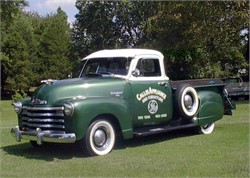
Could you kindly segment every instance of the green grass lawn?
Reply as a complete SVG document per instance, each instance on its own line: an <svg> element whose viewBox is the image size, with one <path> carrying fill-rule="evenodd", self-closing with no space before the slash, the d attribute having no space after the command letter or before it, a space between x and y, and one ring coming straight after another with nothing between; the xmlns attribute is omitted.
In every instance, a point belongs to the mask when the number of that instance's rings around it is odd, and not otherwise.
<svg viewBox="0 0 250 178"><path fill-rule="evenodd" d="M190 130L171 132L147 137L137 138L130 140L123 140L119 142L111 153L105 156L93 157L84 157L74 144L50 144L38 149L32 148L28 141L16 142L14 138L10 135L10 129L17 125L17 120L16 115L9 101L0 101L1 107L0 124L0 158L1 164L0 177L250 177L249 164L249 105L248 101L237 103L237 109L232 116L224 116L224 118L216 123L215 131L210 135L195 135L190 133Z"/></svg>

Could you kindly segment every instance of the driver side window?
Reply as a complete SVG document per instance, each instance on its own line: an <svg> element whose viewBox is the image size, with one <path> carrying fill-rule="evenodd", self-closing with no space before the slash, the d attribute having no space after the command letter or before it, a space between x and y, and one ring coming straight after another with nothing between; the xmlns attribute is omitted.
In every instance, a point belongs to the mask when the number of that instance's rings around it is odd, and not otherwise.
<svg viewBox="0 0 250 178"><path fill-rule="evenodd" d="M138 61L136 69L138 69L140 72L140 76L145 77L150 77L161 76L161 73L159 61L158 59L145 59L143 58Z"/></svg>

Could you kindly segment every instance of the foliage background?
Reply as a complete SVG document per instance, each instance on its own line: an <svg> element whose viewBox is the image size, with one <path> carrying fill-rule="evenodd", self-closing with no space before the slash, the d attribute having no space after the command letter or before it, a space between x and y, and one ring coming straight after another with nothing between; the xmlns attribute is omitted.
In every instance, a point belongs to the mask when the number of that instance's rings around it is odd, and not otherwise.
<svg viewBox="0 0 250 178"><path fill-rule="evenodd" d="M240 75L238 71L242 69L247 69L246 76L249 72L249 1L131 1L127 0L117 1L89 1L77 0L75 4L78 10L75 21L71 27L67 20L67 14L59 7L56 13L41 16L34 12L26 12L22 9L29 4L26 0L1 0L1 68L1 90L16 90L28 92L33 86L38 86L42 79L60 79L65 78L72 73L76 78L80 69L80 59L92 52L103 49L120 48L150 48L158 50L164 54L168 69L168 75L173 80L201 78L231 77Z"/></svg>

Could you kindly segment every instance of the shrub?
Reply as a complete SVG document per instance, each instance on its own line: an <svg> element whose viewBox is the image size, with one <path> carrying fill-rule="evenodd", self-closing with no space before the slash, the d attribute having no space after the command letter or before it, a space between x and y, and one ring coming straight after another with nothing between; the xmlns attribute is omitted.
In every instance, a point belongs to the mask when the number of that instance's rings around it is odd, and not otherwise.
<svg viewBox="0 0 250 178"><path fill-rule="evenodd" d="M15 90L15 94L13 95L12 96L12 101L15 102L16 102L23 99L28 97L28 96L25 92L21 91L21 93L20 93L16 91Z"/></svg>

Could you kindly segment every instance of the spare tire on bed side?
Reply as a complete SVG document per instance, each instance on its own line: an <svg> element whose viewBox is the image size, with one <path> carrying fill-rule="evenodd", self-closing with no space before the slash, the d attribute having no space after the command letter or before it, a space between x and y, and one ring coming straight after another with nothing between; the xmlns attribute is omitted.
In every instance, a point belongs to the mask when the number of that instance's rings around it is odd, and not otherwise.
<svg viewBox="0 0 250 178"><path fill-rule="evenodd" d="M199 102L198 95L195 89L189 84L182 84L177 87L177 88L174 95L174 100L175 114L182 118L187 119L191 119L197 112L199 108Z"/></svg>

